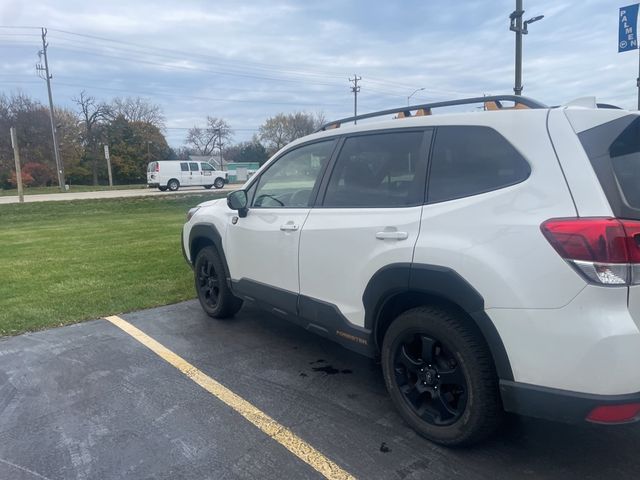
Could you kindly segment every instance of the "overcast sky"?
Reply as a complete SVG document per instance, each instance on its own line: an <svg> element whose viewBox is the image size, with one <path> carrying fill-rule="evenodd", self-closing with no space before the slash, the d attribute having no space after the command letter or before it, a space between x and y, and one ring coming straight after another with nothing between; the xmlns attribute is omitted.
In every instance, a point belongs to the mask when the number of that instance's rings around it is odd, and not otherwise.
<svg viewBox="0 0 640 480"><path fill-rule="evenodd" d="M207 115L222 117L233 126L236 141L249 139L266 118L280 112L323 112L328 119L351 115L354 106L348 77L362 76L359 113L402 105L416 88L425 88L412 98L413 103L513 92L514 34L509 31L509 14L514 10L515 0L431 0L375 1L323 0L318 2L266 0L224 1L128 1L90 2L83 0L0 0L0 26L48 26L49 58L55 104L72 107L71 98L83 89L101 99L131 95L143 96L162 106L167 120L166 134L171 146L182 146L187 127L203 124ZM544 13L545 19L530 26L530 34L524 38L524 94L548 104L560 104L577 97L595 95L599 100L634 109L637 97L638 51L617 54L618 8L626 4L608 0L525 0L525 18ZM0 28L0 92L22 91L46 103L46 86L35 74L34 64L38 61L39 30L26 28Z"/></svg>

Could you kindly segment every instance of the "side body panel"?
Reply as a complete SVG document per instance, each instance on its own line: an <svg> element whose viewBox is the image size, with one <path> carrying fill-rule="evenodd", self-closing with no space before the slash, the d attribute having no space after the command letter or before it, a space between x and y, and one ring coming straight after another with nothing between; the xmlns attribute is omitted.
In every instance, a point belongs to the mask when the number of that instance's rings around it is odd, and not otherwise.
<svg viewBox="0 0 640 480"><path fill-rule="evenodd" d="M497 112L491 117L482 115L479 120L491 121L489 125L503 135L523 156L531 165L531 173L528 179L521 183L486 193L423 206L420 237L416 245L414 262L419 264L442 265L457 272L478 291L484 300L484 308L555 308L568 304L587 284L558 255L541 233L540 226L548 218L576 216L576 211L546 130L546 111L526 112L528 116L519 121L515 117L515 112Z"/></svg>
<svg viewBox="0 0 640 480"><path fill-rule="evenodd" d="M360 327L365 327L365 311L363 303L363 294L367 285L376 272L386 266L397 263L411 263L420 227L421 206L401 208L317 208L312 210L302 232L300 251L300 294L334 304L349 322ZM380 239L376 237L382 232L393 232L407 234L405 239Z"/></svg>
<svg viewBox="0 0 640 480"><path fill-rule="evenodd" d="M251 209L247 217L238 219L237 223L228 225L224 240L225 250L232 280L237 281L247 279L296 294L299 294L298 267L298 249L301 231L309 212L308 208L297 208L277 209L262 208Z"/></svg>
<svg viewBox="0 0 640 480"><path fill-rule="evenodd" d="M576 206L578 215L583 217L598 216L612 216L612 211L579 139L567 118L566 113L571 111L563 109L554 109L549 112L548 127L549 133L560 162ZM602 111L590 111L581 109L574 112L591 117L596 113L602 113ZM611 115L611 111L607 111L605 115ZM617 110L613 114L619 114Z"/></svg>

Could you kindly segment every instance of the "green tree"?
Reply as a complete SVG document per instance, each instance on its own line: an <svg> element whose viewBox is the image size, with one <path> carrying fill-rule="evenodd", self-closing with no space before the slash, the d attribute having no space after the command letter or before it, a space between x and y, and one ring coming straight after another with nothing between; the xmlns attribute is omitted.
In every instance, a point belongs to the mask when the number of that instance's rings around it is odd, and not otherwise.
<svg viewBox="0 0 640 480"><path fill-rule="evenodd" d="M164 136L157 126L144 122L129 122L122 116L118 116L109 123L105 131L109 146L114 180L120 183L137 183L146 181L146 172L148 161L165 160L172 154Z"/></svg>
<svg viewBox="0 0 640 480"><path fill-rule="evenodd" d="M257 162L261 165L265 163L268 158L267 152L263 145L255 137L252 141L242 142L232 146L225 150L225 159L230 162Z"/></svg>

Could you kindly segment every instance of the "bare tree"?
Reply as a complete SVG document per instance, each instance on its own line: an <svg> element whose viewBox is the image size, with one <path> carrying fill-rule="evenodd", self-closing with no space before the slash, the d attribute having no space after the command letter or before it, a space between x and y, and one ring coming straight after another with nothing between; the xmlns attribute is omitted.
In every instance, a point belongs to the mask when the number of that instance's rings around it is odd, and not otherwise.
<svg viewBox="0 0 640 480"><path fill-rule="evenodd" d="M165 127L165 118L162 109L159 105L151 103L149 100L139 97L127 97L123 98L117 97L111 103L110 108L112 117L122 116L127 120L131 122L140 122L149 123L161 129Z"/></svg>
<svg viewBox="0 0 640 480"><path fill-rule="evenodd" d="M199 155L212 155L215 150L220 150L233 138L233 132L227 122L220 118L207 116L207 126L203 128L195 126L188 131L185 143Z"/></svg>
<svg viewBox="0 0 640 480"><path fill-rule="evenodd" d="M273 117L268 118L259 130L259 138L266 146L271 153L275 152L290 142L296 139L314 132L326 121L323 113L312 114L304 112L296 112L289 114L280 113Z"/></svg>
<svg viewBox="0 0 640 480"><path fill-rule="evenodd" d="M83 127L83 136L82 141L84 148L83 158L90 162L91 166L94 186L98 184L98 175L99 157L98 152L99 130L98 126L103 120L111 115L111 111L108 105L102 102L98 102L95 98L89 95L83 90L78 97L71 98L78 105Z"/></svg>

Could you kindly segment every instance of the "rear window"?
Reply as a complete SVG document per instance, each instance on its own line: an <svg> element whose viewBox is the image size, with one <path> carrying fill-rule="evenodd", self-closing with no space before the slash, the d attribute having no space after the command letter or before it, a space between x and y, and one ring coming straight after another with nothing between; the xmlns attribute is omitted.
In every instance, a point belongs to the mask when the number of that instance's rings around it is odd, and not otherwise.
<svg viewBox="0 0 640 480"><path fill-rule="evenodd" d="M147 172L151 172L155 171L155 169L157 162L150 162L148 165Z"/></svg>
<svg viewBox="0 0 640 480"><path fill-rule="evenodd" d="M587 154L615 215L624 218L640 219L640 117L635 115L629 115L579 133L579 137Z"/></svg>

